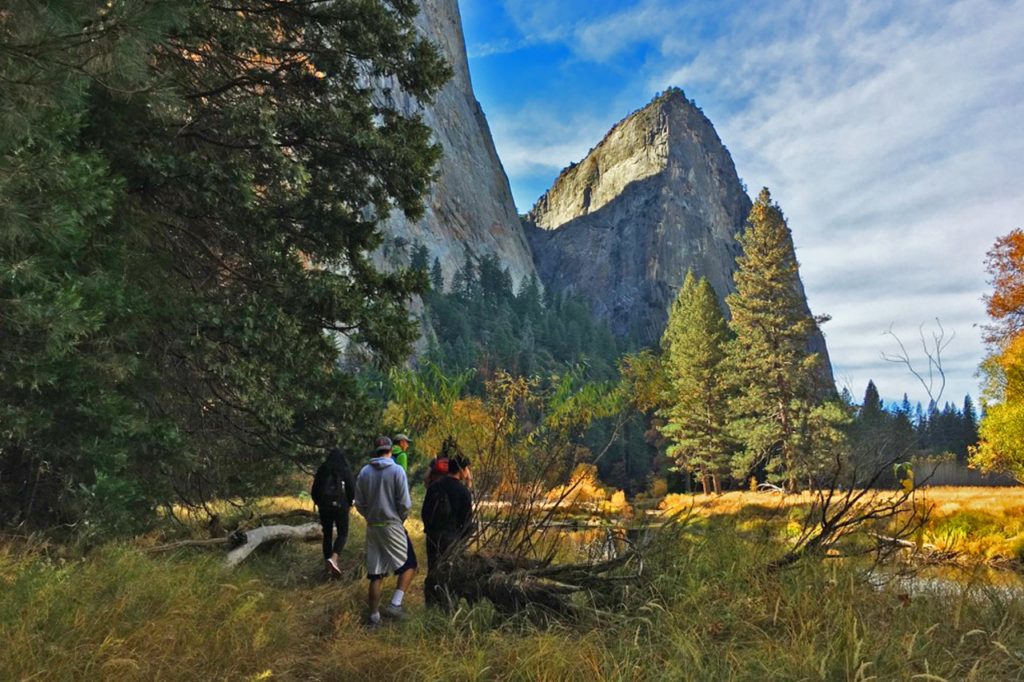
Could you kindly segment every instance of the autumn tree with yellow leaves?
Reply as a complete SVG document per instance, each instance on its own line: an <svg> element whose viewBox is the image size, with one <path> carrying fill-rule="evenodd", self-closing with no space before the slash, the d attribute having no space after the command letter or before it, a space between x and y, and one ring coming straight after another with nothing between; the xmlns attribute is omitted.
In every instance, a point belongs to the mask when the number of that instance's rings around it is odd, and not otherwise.
<svg viewBox="0 0 1024 682"><path fill-rule="evenodd" d="M987 311L993 322L986 329L986 341L990 344L991 352L981 366L987 382L983 398L985 414L979 428L980 442L971 452L971 464L984 470L1009 472L1020 480L1024 480L1024 230L1017 228L996 241L986 260L994 291L986 299Z"/></svg>

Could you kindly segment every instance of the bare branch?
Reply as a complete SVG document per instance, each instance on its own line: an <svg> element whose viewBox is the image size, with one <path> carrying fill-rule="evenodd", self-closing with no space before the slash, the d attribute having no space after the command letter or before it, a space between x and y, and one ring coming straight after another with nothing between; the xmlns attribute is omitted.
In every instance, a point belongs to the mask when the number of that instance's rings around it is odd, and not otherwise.
<svg viewBox="0 0 1024 682"><path fill-rule="evenodd" d="M881 357L888 362L904 365L923 387L932 403L937 404L941 398L946 385L946 378L943 364L942 355L955 338L955 331L950 334L948 338L939 318L934 318L939 331L932 331L930 341L926 338L923 321L919 327L919 338L923 354L926 360L926 368L922 370L916 367L903 341L894 331L892 324L882 335L893 337L900 351L896 353L881 352ZM934 391L938 380L938 392Z"/></svg>

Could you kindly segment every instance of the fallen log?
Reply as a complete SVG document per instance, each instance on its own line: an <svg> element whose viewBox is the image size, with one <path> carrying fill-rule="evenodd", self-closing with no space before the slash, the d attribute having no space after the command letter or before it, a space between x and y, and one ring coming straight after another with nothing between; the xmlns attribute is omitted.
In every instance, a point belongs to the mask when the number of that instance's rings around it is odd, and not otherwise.
<svg viewBox="0 0 1024 682"><path fill-rule="evenodd" d="M321 535L321 529L319 523L308 523L299 526L283 525L260 526L244 533L244 541L228 553L225 561L227 566L231 568L235 567L251 554L259 546L266 543L292 539L309 540L319 539Z"/></svg>
<svg viewBox="0 0 1024 682"><path fill-rule="evenodd" d="M943 551L933 544L925 543L918 543L877 533L869 533L867 534L882 542L900 547L900 548L926 552L939 552Z"/></svg>
<svg viewBox="0 0 1024 682"><path fill-rule="evenodd" d="M143 551L149 553L154 553L174 550L189 547L200 547L213 546L225 544L238 544L241 540L233 534L228 536L204 539L194 539L177 541L166 544L144 548Z"/></svg>

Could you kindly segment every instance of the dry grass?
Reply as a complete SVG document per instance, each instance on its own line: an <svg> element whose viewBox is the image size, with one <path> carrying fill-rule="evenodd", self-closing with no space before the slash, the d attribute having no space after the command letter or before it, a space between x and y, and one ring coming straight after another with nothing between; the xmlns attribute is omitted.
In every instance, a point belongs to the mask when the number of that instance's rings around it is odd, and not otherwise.
<svg viewBox="0 0 1024 682"><path fill-rule="evenodd" d="M942 549L992 559L1024 561L1024 486L1018 487L923 487L918 491L917 502L930 509L930 517L921 540ZM784 494L769 492L747 492L733 491L718 495L667 495L658 508L664 513L690 512L699 517L730 515L745 519L776 516L785 517L789 511L808 508L814 499L813 493Z"/></svg>
<svg viewBox="0 0 1024 682"><path fill-rule="evenodd" d="M323 582L318 543L287 544L257 552L236 572L222 568L220 550L189 550L170 555L143 553L135 545L115 544L74 560L52 559L46 548L6 546L0 549L0 675L3 680L553 680L953 679L976 680L1019 679L1024 675L1024 602L1015 595L966 585L954 594L906 596L899 587L867 588L850 566L809 562L778 574L764 570L765 557L778 550L735 531L746 507L778 505L779 495L725 495L701 507L730 513L708 513L699 532L668 548L650 566L652 581L638 607L591 621L539 628L525 620L499 618L488 606L464 607L449 618L423 610L421 573L407 599L412 618L371 634L361 627L366 580ZM944 504L965 504L944 518L980 513L1014 515L1011 497L959 490L940 494ZM358 564L362 548L363 527L355 513L345 563ZM418 552L423 557L422 527L408 524ZM279 512L304 501L294 497L274 500Z"/></svg>

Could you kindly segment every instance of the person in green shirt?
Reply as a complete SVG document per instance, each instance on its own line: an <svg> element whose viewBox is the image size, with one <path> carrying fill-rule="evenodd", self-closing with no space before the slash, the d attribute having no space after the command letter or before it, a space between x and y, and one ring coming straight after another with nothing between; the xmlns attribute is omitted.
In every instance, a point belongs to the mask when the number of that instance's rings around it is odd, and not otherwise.
<svg viewBox="0 0 1024 682"><path fill-rule="evenodd" d="M409 456L408 451L412 440L404 433L400 433L395 436L393 440L395 444L393 448L393 461L400 466L408 474L408 462Z"/></svg>

